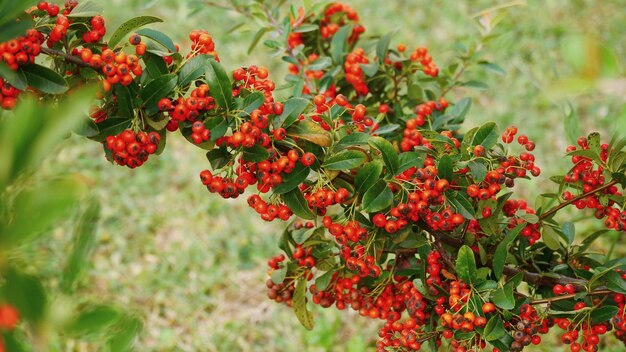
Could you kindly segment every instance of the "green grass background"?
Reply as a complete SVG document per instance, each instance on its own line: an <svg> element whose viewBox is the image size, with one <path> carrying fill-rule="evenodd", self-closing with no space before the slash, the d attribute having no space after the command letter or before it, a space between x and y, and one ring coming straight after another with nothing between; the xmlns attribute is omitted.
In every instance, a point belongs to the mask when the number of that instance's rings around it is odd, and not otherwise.
<svg viewBox="0 0 626 352"><path fill-rule="evenodd" d="M205 192L196 175L209 165L202 152L177 136L168 140L166 151L135 171L106 163L100 144L72 136L56 156L47 162L43 174L62 172L79 173L88 177L104 208L98 232L99 243L90 269L80 288L81 296L118 301L121 307L137 312L145 319L145 327L137 343L137 351L365 351L375 340L379 322L361 318L356 313L315 308L316 328L310 332L301 327L289 307L275 304L265 297L266 259L279 252L276 244L282 224L262 222L241 200L224 201ZM466 127L494 120L502 127L513 123L537 142L537 161L544 171L540 180L522 185L520 192L531 197L552 187L547 178L568 166L563 152L567 142L564 131L565 107L571 102L584 134L598 129L605 135L618 131L626 135L626 78L623 59L626 54L626 0L554 0L546 1L519 1L502 11L507 15L493 32L500 35L485 47L485 57L507 70L505 77L472 69L467 76L484 81L490 87L482 91L459 89L449 98L474 97ZM470 43L479 37L474 13L509 2L489 1L367 0L349 2L359 13L369 35L379 35L396 30L395 44L403 41L409 48L425 44L435 59L442 67L452 62L455 43ZM269 59L261 44L250 56L246 51L258 25L253 22L230 34L227 30L244 19L239 15L188 1L162 0L102 0L109 31L131 16L150 14L164 18L166 22L155 27L169 33L183 48L188 47L187 33L195 28L206 29L214 36L223 65L228 69L254 64L270 66L272 79L280 83L286 70L278 58ZM52 281L61 266L70 241L66 226L53 232L53 240L42 240L35 251L33 265L43 268ZM59 351L97 351L97 341L59 340ZM563 350L552 335L541 348L527 348L531 351ZM601 351L623 351L625 347L612 343ZM602 226L583 223L578 228Z"/></svg>

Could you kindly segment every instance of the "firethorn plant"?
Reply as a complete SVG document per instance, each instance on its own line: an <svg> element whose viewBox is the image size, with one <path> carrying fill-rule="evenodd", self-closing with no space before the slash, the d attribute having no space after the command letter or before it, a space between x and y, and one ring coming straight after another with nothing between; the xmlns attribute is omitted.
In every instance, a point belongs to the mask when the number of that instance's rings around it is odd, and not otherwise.
<svg viewBox="0 0 626 352"><path fill-rule="evenodd" d="M558 186L553 193L539 195L534 202L514 198L512 190L518 182L542 174L533 154L535 142L512 125L499 134L495 122L459 132L472 102L468 98L449 102L446 93L463 84L462 73L472 64L496 66L467 56L443 70L425 46L391 45L392 35L366 38L357 12L345 3L318 4L309 9L295 8L282 21L265 3L255 3L250 10L266 15L267 25L258 36L273 29L277 38L264 41L289 64L287 100L276 98L277 85L263 65L238 66L229 75L220 62L211 34L198 29L189 35L191 47L182 50L165 34L143 26L162 20L147 16L129 19L103 41L108 31L95 3L68 1L63 7L42 1L19 21L32 21L32 29L0 45L2 69L2 109L13 109L22 93L47 99L96 80L102 91L81 133L102 144L108 160L134 169L164 149L168 133L179 133L206 153L211 168L200 172L200 182L212 193L224 198L238 198L248 190L247 203L264 220L289 222L277 242L283 252L269 260L268 298L292 307L299 321L310 330L314 323L306 301L322 306L357 310L362 316L381 321L377 351L405 351L421 349L519 351L542 340L541 335L555 328L572 351L598 351L600 336L610 331L626 343L625 259L613 259L589 252L592 242L610 230L625 232L626 138L603 143L595 132L566 149L573 166L564 175L551 178ZM572 222L558 222L556 213L572 206L602 221L607 228L577 240ZM13 329L19 313L0 305L0 329ZM50 61L39 60L43 53Z"/></svg>

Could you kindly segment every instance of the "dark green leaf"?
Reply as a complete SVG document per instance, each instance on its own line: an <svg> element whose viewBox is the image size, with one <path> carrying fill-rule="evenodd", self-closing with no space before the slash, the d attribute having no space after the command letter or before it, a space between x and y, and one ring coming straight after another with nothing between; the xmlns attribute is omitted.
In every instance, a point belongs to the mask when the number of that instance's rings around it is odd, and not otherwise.
<svg viewBox="0 0 626 352"><path fill-rule="evenodd" d="M118 310L112 307L104 305L97 305L85 308L76 319L68 328L68 333L73 335L82 336L86 334L92 334L101 332L117 322L120 318L121 314Z"/></svg>
<svg viewBox="0 0 626 352"><path fill-rule="evenodd" d="M447 201L454 206L455 211L461 214L465 218L470 220L475 218L475 212L471 202L466 196L461 193L455 193L447 191L446 196Z"/></svg>
<svg viewBox="0 0 626 352"><path fill-rule="evenodd" d="M477 271L474 253L469 246L463 245L459 250L457 255L456 266L456 271L458 278L467 283L472 283L476 281L477 277Z"/></svg>
<svg viewBox="0 0 626 352"><path fill-rule="evenodd" d="M513 286L508 284L495 291L491 295L491 301L497 306L503 309L508 310L515 308L515 302L513 294Z"/></svg>
<svg viewBox="0 0 626 352"><path fill-rule="evenodd" d="M0 62L0 77L3 78L10 84L14 87L20 90L25 90L28 86L27 80L25 75L22 70L14 71L7 67L4 62Z"/></svg>
<svg viewBox="0 0 626 352"><path fill-rule="evenodd" d="M143 324L141 320L135 317L124 317L119 323L115 325L115 331L108 340L109 351L122 352L129 352L133 350L133 343L143 328Z"/></svg>
<svg viewBox="0 0 626 352"><path fill-rule="evenodd" d="M64 78L56 72L49 68L35 64L30 64L21 68L28 83L28 85L38 90L43 93L56 95L65 93L69 89L68 84Z"/></svg>
<svg viewBox="0 0 626 352"><path fill-rule="evenodd" d="M381 160L375 160L363 166L357 173L355 179L355 192L363 193L369 189L379 180L383 170L383 164Z"/></svg>
<svg viewBox="0 0 626 352"><path fill-rule="evenodd" d="M159 31L149 28L144 28L137 31L136 33L140 35L148 38L153 40L164 47L170 51L168 52L174 53L177 51L175 46L171 38L165 34Z"/></svg>
<svg viewBox="0 0 626 352"><path fill-rule="evenodd" d="M173 91L177 84L178 77L174 74L168 74L157 78L150 82L141 90L140 95L148 115L151 115L158 112L158 101L163 98L168 96Z"/></svg>
<svg viewBox="0 0 626 352"><path fill-rule="evenodd" d="M567 239L569 244L570 246L573 242L575 238L575 227L573 223L571 222L564 222L562 226L563 233Z"/></svg>
<svg viewBox="0 0 626 352"><path fill-rule="evenodd" d="M354 132L349 134L342 138L334 145L333 150L338 151L347 147L357 145L363 145L367 144L371 137L372 138L369 134L361 132Z"/></svg>
<svg viewBox="0 0 626 352"><path fill-rule="evenodd" d="M270 155L269 151L263 146L257 144L250 148L243 148L243 160L251 162L259 162L268 159Z"/></svg>
<svg viewBox="0 0 626 352"><path fill-rule="evenodd" d="M506 263L506 260L511 243L514 241L525 226L524 224L521 224L510 230L504 238L498 245L495 252L493 259L493 271L496 278L499 279L502 277L503 269Z"/></svg>
<svg viewBox="0 0 626 352"><path fill-rule="evenodd" d="M626 281L615 271L610 271L603 275L606 281L605 284L608 289L619 293L626 294Z"/></svg>
<svg viewBox="0 0 626 352"><path fill-rule="evenodd" d="M590 316L592 322L597 324L608 321L618 314L619 308L616 306L612 306L606 305L608 306L603 306L595 309L591 311Z"/></svg>
<svg viewBox="0 0 626 352"><path fill-rule="evenodd" d="M366 160L366 155L362 152L354 150L346 150L330 156L324 162L323 167L328 170L350 170L358 167L363 164Z"/></svg>
<svg viewBox="0 0 626 352"><path fill-rule="evenodd" d="M244 111L248 114L253 113L251 112L255 110L262 105L264 101L264 97L262 93L260 92L254 92L245 97L241 105L240 109Z"/></svg>
<svg viewBox="0 0 626 352"><path fill-rule="evenodd" d="M109 118L96 125L99 131L99 134L91 139L95 141L102 142L109 136L118 134L131 126L132 120L131 118Z"/></svg>
<svg viewBox="0 0 626 352"><path fill-rule="evenodd" d="M504 324L501 318L497 315L490 318L484 330L483 337L488 341L498 340L500 338L505 334L506 334L506 330L504 328Z"/></svg>
<svg viewBox="0 0 626 352"><path fill-rule="evenodd" d="M378 212L391 206L393 202L393 194L385 181L379 180L371 187L367 190L363 196L362 202L362 206L364 210L370 213Z"/></svg>
<svg viewBox="0 0 626 352"><path fill-rule="evenodd" d="M398 155L393 145L387 140L381 137L372 137L369 142L370 146L376 149L380 152L388 173L391 176L395 175L398 169L399 165L399 160Z"/></svg>
<svg viewBox="0 0 626 352"><path fill-rule="evenodd" d="M485 178L485 177L488 171L487 167L481 162L476 160L472 160L467 165L470 169L470 170L473 176L474 174L474 180L482 182Z"/></svg>
<svg viewBox="0 0 626 352"><path fill-rule="evenodd" d="M416 152L406 152L399 154L398 158L399 164L398 169L395 174L397 175L413 167L420 168L424 165L425 156L423 154Z"/></svg>
<svg viewBox="0 0 626 352"><path fill-rule="evenodd" d="M312 220L316 218L315 214L310 209L307 202L302 193L298 188L296 188L289 192L283 194L283 200L286 205L290 208L295 215L301 218L306 219Z"/></svg>
<svg viewBox="0 0 626 352"><path fill-rule="evenodd" d="M206 67L206 77L210 90L210 94L215 100L220 107L226 110L230 109L232 102L232 94L231 83L227 74L219 63L210 58L209 63Z"/></svg>
<svg viewBox="0 0 626 352"><path fill-rule="evenodd" d="M295 97L286 101L283 108L283 113L280 115L275 117L273 121L273 126L276 128L280 127L287 128L297 121L299 116L310 106L310 101L307 99Z"/></svg>
<svg viewBox="0 0 626 352"><path fill-rule="evenodd" d="M273 188L273 192L277 194L282 194L290 191L294 189L300 185L306 179L310 172L310 168L298 163L290 174L282 174L282 181L280 184Z"/></svg>
<svg viewBox="0 0 626 352"><path fill-rule="evenodd" d="M163 20L159 18L152 16L138 16L140 17L135 17L128 20L119 26L112 35L107 44L109 48L113 48L128 34L132 31L145 25L159 22L163 22Z"/></svg>
<svg viewBox="0 0 626 352"><path fill-rule="evenodd" d="M318 291L324 291L329 285L332 279L334 272L335 271L331 270L326 272L322 275L315 279L315 285Z"/></svg>
<svg viewBox="0 0 626 352"><path fill-rule="evenodd" d="M487 150L491 148L497 141L498 137L497 128L496 124L493 122L488 122L480 127L475 133L472 142L472 146L480 145L484 146Z"/></svg>
<svg viewBox="0 0 626 352"><path fill-rule="evenodd" d="M14 306L19 312L21 318L33 324L37 324L43 319L47 305L47 297L43 286L39 280L35 277L11 269L5 272L3 279L4 281L2 288L2 296L4 301Z"/></svg>
<svg viewBox="0 0 626 352"><path fill-rule="evenodd" d="M178 84L180 87L184 87L191 83L195 80L199 78L204 75L208 61L211 57L208 55L197 55L185 63L180 70L178 74Z"/></svg>
<svg viewBox="0 0 626 352"><path fill-rule="evenodd" d="M230 155L225 149L219 148L221 149L214 149L207 152L206 156L210 163L213 170L218 170L226 166L230 159Z"/></svg>
<svg viewBox="0 0 626 352"><path fill-rule="evenodd" d="M441 157L439 161L437 169L438 169L438 176L443 179L445 179L449 181L452 181L453 171L452 161L449 155L446 154Z"/></svg>
<svg viewBox="0 0 626 352"><path fill-rule="evenodd" d="M345 25L340 28L335 34L332 39L330 47L330 53L332 58L335 63L340 64L343 62L342 58L344 54L346 48L347 40L349 36L352 32L352 25Z"/></svg>

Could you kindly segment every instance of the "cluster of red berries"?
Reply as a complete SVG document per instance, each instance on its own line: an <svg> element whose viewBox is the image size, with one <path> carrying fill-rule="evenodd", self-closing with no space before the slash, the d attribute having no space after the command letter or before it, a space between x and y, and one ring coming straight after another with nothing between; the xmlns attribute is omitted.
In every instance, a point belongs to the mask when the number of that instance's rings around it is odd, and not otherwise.
<svg viewBox="0 0 626 352"><path fill-rule="evenodd" d="M180 97L173 103L169 98L163 98L158 102L157 106L160 111L167 112L170 118L170 120L166 126L169 132L177 131L181 122L188 121L193 122L197 120L202 113L215 109L216 106L214 98L209 95L209 86L206 84L202 84L193 90L188 98ZM201 131L199 136L204 140L204 136Z"/></svg>
<svg viewBox="0 0 626 352"><path fill-rule="evenodd" d="M356 48L353 52L348 54L345 60L344 65L345 78L347 82L351 84L359 95L365 96L369 93L369 89L366 83L365 76L361 64L369 64L369 59L366 57L365 52L362 48Z"/></svg>
<svg viewBox="0 0 626 352"><path fill-rule="evenodd" d="M155 154L161 139L160 135L156 132L143 132L136 133L128 129L115 136L111 136L107 137L104 145L112 154L113 160L119 165L133 168L141 166L148 158L150 154Z"/></svg>
<svg viewBox="0 0 626 352"><path fill-rule="evenodd" d="M342 225L342 224L333 222L331 217L325 215L322 220L324 227L328 229L329 233L335 238L336 242L342 245L346 244L350 241L355 243L367 238L368 232L367 230L360 226L359 222L353 221L349 221ZM349 259L346 256L345 260Z"/></svg>
<svg viewBox="0 0 626 352"><path fill-rule="evenodd" d="M553 293L558 296L563 295L574 294L576 293L576 289L574 285L570 283L565 285L557 284L553 286Z"/></svg>
<svg viewBox="0 0 626 352"><path fill-rule="evenodd" d="M312 255L313 247L303 248L301 244L297 244L294 250L292 257L300 267L305 267L309 269L313 268L315 265L315 260Z"/></svg>
<svg viewBox="0 0 626 352"><path fill-rule="evenodd" d="M518 212L522 211L526 214L535 214L536 212L532 207L528 206L526 200L518 200L508 199L503 206L503 214L511 218L508 224L508 228L512 229L521 224L526 224L521 233L522 236L526 237L531 245L538 241L541 237L540 227L540 223L533 224L527 223L525 220L518 216Z"/></svg>
<svg viewBox="0 0 626 352"><path fill-rule="evenodd" d="M134 46L135 46L135 51L138 56L140 56L144 55L147 50L147 46L146 44L142 42L142 39L140 35L136 33L135 33L129 36L129 43Z"/></svg>
<svg viewBox="0 0 626 352"><path fill-rule="evenodd" d="M535 309L531 305L525 304L520 307L519 320L514 324L507 322L507 324L515 329L512 334L514 340L511 345L511 351L519 352L523 350L524 347L530 345L530 344L537 345L541 343L541 336L538 334L546 334L548 331L554 324L553 320L549 318L544 319L539 317Z"/></svg>
<svg viewBox="0 0 626 352"><path fill-rule="evenodd" d="M215 49L215 44L211 35L207 31L201 30L194 30L190 32L189 38L192 42L191 47L192 52L187 55L187 58L195 56L201 54L205 54L210 55L214 57L215 61L219 62L220 60L218 55Z"/></svg>
<svg viewBox="0 0 626 352"><path fill-rule="evenodd" d="M94 16L91 20L91 30L85 32L82 37L85 43L97 43L103 38L106 33L106 28L105 23L103 17L99 16Z"/></svg>
<svg viewBox="0 0 626 352"><path fill-rule="evenodd" d="M324 76L324 70L317 70L305 69L305 76L309 79L314 80L312 79L319 80ZM319 54L313 53L308 56L306 60L299 61L303 67L307 67L313 64L317 60L319 59ZM294 75L298 75L300 71L298 65L293 64L289 64L288 68L290 73ZM311 94L306 85L303 88L303 94Z"/></svg>
<svg viewBox="0 0 626 352"><path fill-rule="evenodd" d="M6 42L0 43L0 62L4 62L11 70L17 70L19 66L21 66L34 63L35 59L41 52L41 44L43 43L44 37L41 33L33 29L27 31L25 36L21 36Z"/></svg>
<svg viewBox="0 0 626 352"><path fill-rule="evenodd" d="M192 132L190 136L194 144L200 144L209 140L211 135L209 129L206 129L206 127L204 123L200 121L196 121L192 124L191 128Z"/></svg>
<svg viewBox="0 0 626 352"><path fill-rule="evenodd" d="M418 128L423 126L425 123L427 118L435 111L443 112L449 105L448 101L444 98L441 98L437 101L430 101L417 105L414 110L416 115L415 118L407 120L405 126L403 133L403 139L400 144L400 149L403 151L411 151L416 146L422 145L426 146L430 145L428 141L424 139Z"/></svg>
<svg viewBox="0 0 626 352"><path fill-rule="evenodd" d="M486 318L480 315L476 315L472 312L469 311L462 314L458 313L453 314L451 313L446 313L442 314L441 319L441 323L442 327L455 331L459 331L467 333L473 331L477 327L481 328L485 326L487 322Z"/></svg>
<svg viewBox="0 0 626 352"><path fill-rule="evenodd" d="M95 69L101 71L105 78L102 82L103 89L108 92L112 86L119 83L123 86L127 86L133 83L134 77L138 77L142 75L143 69L139 62L139 58L133 54L128 55L121 51L117 53L110 49L104 49L100 54L94 53L88 48L74 49L73 54L80 57L83 62L87 63Z"/></svg>
<svg viewBox="0 0 626 352"><path fill-rule="evenodd" d="M349 44L357 41L360 35L365 32L365 28L360 24L358 23L359 19L357 12L348 5L341 3L331 3L326 9L323 17L320 22L320 32L323 38L330 38L342 27L351 23L354 24L351 35L348 39ZM343 16L337 16L338 13L343 13Z"/></svg>
<svg viewBox="0 0 626 352"><path fill-rule="evenodd" d="M625 312L626 304L626 295L616 293L613 297L614 302L618 307L618 312L611 320L612 325L606 324L609 331L613 326L615 329L615 335L618 339L626 344L626 310Z"/></svg>
<svg viewBox="0 0 626 352"><path fill-rule="evenodd" d="M258 91L263 93L265 98L264 103L259 109L262 114L276 114L278 115L282 113L282 104L274 102L273 91L275 90L276 86L272 80L268 79L269 73L266 67L253 65L248 67L240 67L233 71L233 77L235 81L233 92L233 96L238 96L241 88Z"/></svg>
<svg viewBox="0 0 626 352"><path fill-rule="evenodd" d="M438 67L434 61L433 63L432 57L428 53L427 48L423 47L418 47L415 51L411 53L410 58L411 62L419 62L423 67L423 72L427 75L432 77L436 77L439 71Z"/></svg>
<svg viewBox="0 0 626 352"><path fill-rule="evenodd" d="M283 221L287 221L293 214L289 207L283 204L276 205L272 204L268 205L260 196L256 195L251 195L247 201L250 207L254 209L260 215L263 220L272 222L276 217Z"/></svg>
<svg viewBox="0 0 626 352"><path fill-rule="evenodd" d="M615 207L616 203L609 197L612 195L620 196L621 194L616 186L605 187L602 191L594 192L593 191L605 185L604 168L600 165L596 165L592 159L581 155L573 155L571 159L574 166L571 170L564 178L564 182L582 189L582 193L591 193L585 197L573 201L574 206L580 210L587 208L594 210L596 219L605 219L605 227L621 231L626 230L626 211ZM606 162L608 158L609 147L607 143L600 146L599 156L602 161ZM580 137L577 142L581 150L587 150L590 148L586 138ZM564 191L563 196L564 200L571 201L576 197L570 191ZM576 146L571 145L567 147L567 152L573 152L577 150Z"/></svg>
<svg viewBox="0 0 626 352"><path fill-rule="evenodd" d="M207 188L211 193L216 193L226 199L229 198L237 198L244 193L245 189L250 183L246 182L245 186L241 187L234 181L230 178L225 178L220 176L214 175L208 170L203 170L200 174L201 181Z"/></svg>
<svg viewBox="0 0 626 352"><path fill-rule="evenodd" d="M5 80L0 78L1 89L0 92L0 105L3 109L10 110L14 108L17 102L17 98L20 92L20 91L11 85Z"/></svg>
<svg viewBox="0 0 626 352"><path fill-rule="evenodd" d="M341 204L345 201L350 197L349 191L345 188L339 188L335 191L328 189L320 188L314 191L312 190L305 192L304 196L307 201L309 206L312 210L316 211L318 215L322 216L326 214L327 207L337 204Z"/></svg>
<svg viewBox="0 0 626 352"><path fill-rule="evenodd" d="M46 11L50 17L56 17L60 12L60 8L57 4L43 1L38 3L37 8L42 11ZM74 8L78 5L78 0L67 0L64 4L63 10L61 14L66 16L70 14Z"/></svg>
<svg viewBox="0 0 626 352"><path fill-rule="evenodd" d="M268 298L278 303L284 303L291 307L293 304L292 299L295 288L292 280L286 280L282 283L276 284L269 278L266 282L266 286L268 290L267 294Z"/></svg>
<svg viewBox="0 0 626 352"><path fill-rule="evenodd" d="M588 352L595 352L599 350L600 335L604 335L608 331L612 330L613 328L610 323L604 322L597 324L593 324L587 320L579 324L573 324L568 318L554 318L554 324L567 331L561 335L561 342L570 346L570 351L575 352L583 351ZM612 322L616 329L615 335L620 339L621 320L619 312L617 316L613 317ZM579 302L574 307L575 310L579 310L587 306L583 302ZM578 341L581 336L580 331L582 331L582 343L578 342Z"/></svg>

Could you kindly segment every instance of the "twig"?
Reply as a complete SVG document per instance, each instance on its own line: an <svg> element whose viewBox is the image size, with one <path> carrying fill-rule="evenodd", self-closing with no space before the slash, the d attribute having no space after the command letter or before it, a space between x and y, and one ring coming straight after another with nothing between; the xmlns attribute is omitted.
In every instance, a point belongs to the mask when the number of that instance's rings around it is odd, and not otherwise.
<svg viewBox="0 0 626 352"><path fill-rule="evenodd" d="M584 198L588 197L588 196L606 189L617 184L619 182L616 180L614 180L600 187L595 189L573 198L554 207L545 213L541 214L542 215L538 217L540 221L547 218L566 206Z"/></svg>
<svg viewBox="0 0 626 352"><path fill-rule="evenodd" d="M573 298L577 295L575 294L569 294L567 295L557 296L555 297L543 299L536 300L532 300L529 304L532 305L549 304L553 302L559 301L566 300ZM604 295L614 293L614 292L609 290L603 289L599 290L598 290L587 293L587 295L591 296L596 295Z"/></svg>
<svg viewBox="0 0 626 352"><path fill-rule="evenodd" d="M60 51L54 49L46 48L42 46L41 51L50 56L59 57L63 58L64 60L65 61L73 64L80 67L87 67L91 68L90 64L83 61L79 58L75 56L68 54L64 52Z"/></svg>

